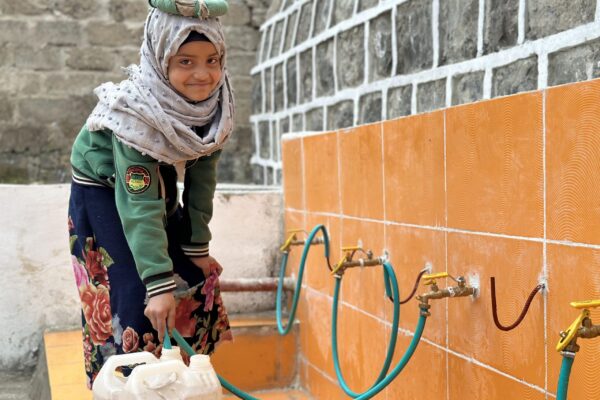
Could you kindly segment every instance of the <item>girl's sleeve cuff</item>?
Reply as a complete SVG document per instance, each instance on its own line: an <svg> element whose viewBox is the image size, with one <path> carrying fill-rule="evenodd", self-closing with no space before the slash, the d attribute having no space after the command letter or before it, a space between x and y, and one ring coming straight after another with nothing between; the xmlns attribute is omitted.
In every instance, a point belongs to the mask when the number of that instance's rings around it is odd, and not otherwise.
<svg viewBox="0 0 600 400"><path fill-rule="evenodd" d="M189 257L195 258L208 257L209 253L209 243L202 243L200 244L188 244L180 245L185 255Z"/></svg>
<svg viewBox="0 0 600 400"><path fill-rule="evenodd" d="M151 276L143 280L144 285L145 284L147 292L149 298L162 294L175 291L177 286L173 277L173 272L167 272L159 275Z"/></svg>

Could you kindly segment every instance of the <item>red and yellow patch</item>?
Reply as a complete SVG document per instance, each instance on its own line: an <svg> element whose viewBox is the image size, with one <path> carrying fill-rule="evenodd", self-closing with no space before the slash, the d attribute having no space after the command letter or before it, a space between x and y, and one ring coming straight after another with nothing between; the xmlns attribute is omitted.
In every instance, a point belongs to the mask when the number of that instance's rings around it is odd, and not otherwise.
<svg viewBox="0 0 600 400"><path fill-rule="evenodd" d="M129 192L135 194L144 193L150 186L151 180L151 176L149 172L145 167L139 166L130 166L127 170L125 175L126 187Z"/></svg>

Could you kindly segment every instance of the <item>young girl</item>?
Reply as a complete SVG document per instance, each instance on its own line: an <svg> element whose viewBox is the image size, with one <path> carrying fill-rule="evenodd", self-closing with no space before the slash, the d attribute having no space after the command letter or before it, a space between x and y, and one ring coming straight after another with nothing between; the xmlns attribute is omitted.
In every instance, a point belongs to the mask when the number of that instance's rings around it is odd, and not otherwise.
<svg viewBox="0 0 600 400"><path fill-rule="evenodd" d="M94 90L100 100L74 142L71 158L73 177L69 209L69 225L72 261L81 300L85 365L89 387L105 361L110 355L139 351L159 352L165 331L176 327L198 353L211 354L220 340L231 339L228 319L222 303L218 282L221 266L209 253L210 232L208 226L212 213L212 202L216 184L216 166L221 149L231 132L234 109L233 96L226 69L225 46L221 23L215 18L203 19L178 16L152 8L146 21L140 64L128 67L128 79L118 84L106 83ZM178 202L177 171L185 169L183 206Z"/></svg>

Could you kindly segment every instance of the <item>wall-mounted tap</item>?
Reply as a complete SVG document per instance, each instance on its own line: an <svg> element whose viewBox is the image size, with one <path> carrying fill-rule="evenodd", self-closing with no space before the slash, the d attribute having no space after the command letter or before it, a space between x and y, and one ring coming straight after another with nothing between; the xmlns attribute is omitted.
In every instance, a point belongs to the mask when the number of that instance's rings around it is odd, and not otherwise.
<svg viewBox="0 0 600 400"><path fill-rule="evenodd" d="M289 236L288 237L282 246L280 246L280 251L285 253L290 251L291 246L300 246L305 245L306 241L305 239L299 239L298 236L299 233L303 233L308 237L308 233L302 229L295 229L287 232ZM310 244L324 244L325 242L323 237L314 237Z"/></svg>
<svg viewBox="0 0 600 400"><path fill-rule="evenodd" d="M342 247L341 251L345 254L332 270L332 275L339 277L344 274L345 269L353 267L358 267L382 265L386 262L388 256L383 256L375 257L371 250L365 250L359 246L350 246L348 247ZM363 257L354 259L354 256L358 253L362 253Z"/></svg>
<svg viewBox="0 0 600 400"><path fill-rule="evenodd" d="M566 330L560 332L560 339L555 349L560 352L564 356L574 357L575 353L579 351L580 347L577 343L578 338L592 339L600 336L600 325L593 325L590 315L589 308L595 308L600 306L600 300L590 300L586 301L572 302L569 304L576 309L582 309L581 313Z"/></svg>
<svg viewBox="0 0 600 400"><path fill-rule="evenodd" d="M460 276L455 278L446 272L440 272L442 273L427 274L422 277L425 285L431 286L431 291L423 294L416 297L419 302L421 310L429 316L431 314L427 311L431 306L429 300L446 298L449 297L463 297L476 295L478 289L468 286L464 277ZM441 290L437 284L437 279L449 278L455 281L458 285L454 286L450 286Z"/></svg>

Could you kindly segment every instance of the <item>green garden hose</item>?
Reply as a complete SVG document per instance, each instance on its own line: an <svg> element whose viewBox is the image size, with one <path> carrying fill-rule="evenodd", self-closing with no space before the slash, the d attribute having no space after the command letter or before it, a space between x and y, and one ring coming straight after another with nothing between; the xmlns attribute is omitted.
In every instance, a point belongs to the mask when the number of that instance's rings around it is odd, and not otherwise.
<svg viewBox="0 0 600 400"><path fill-rule="evenodd" d="M384 270L384 279L387 297L393 298L393 317L392 328L386 356L383 367L371 389L384 379L392 362L396 343L400 308L399 297L400 299L398 283L392 266L387 262L383 264ZM338 353L338 337L337 330L339 297L341 284L343 275L337 275L334 289L332 313L332 347L334 366L338 381L345 393L354 398L358 397L366 393L357 393L351 390L344 379L340 365Z"/></svg>
<svg viewBox="0 0 600 400"><path fill-rule="evenodd" d="M568 387L571 370L572 366L574 362L574 356L567 355L563 355L563 359L562 361L558 384L557 393L557 400L567 400Z"/></svg>
<svg viewBox="0 0 600 400"><path fill-rule="evenodd" d="M322 231L324 243L325 258L329 259L329 239L327 231L324 225L316 225L309 234L305 242L299 267L297 280L289 316L288 321L285 327L283 326L282 309L283 285L286 271L289 252L284 252L282 259L277 290L276 303L276 315L278 331L282 335L288 334L292 328L298 304L307 257L314 238L319 231Z"/></svg>

